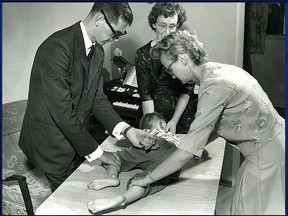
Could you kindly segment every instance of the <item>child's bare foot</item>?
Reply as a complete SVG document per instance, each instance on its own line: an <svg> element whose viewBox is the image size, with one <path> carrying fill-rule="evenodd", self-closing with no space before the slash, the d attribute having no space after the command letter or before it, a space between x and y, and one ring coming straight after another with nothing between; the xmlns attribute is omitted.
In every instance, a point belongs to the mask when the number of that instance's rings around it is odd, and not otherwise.
<svg viewBox="0 0 288 216"><path fill-rule="evenodd" d="M120 183L118 179L106 178L107 179L102 179L90 180L87 185L88 190L89 189L96 190L100 190L104 188L109 187L118 186Z"/></svg>
<svg viewBox="0 0 288 216"><path fill-rule="evenodd" d="M112 198L106 199L96 199L88 202L88 208L91 213L96 213L102 211L107 210L112 208L121 206L125 204L125 199L123 196L119 195L117 196Z"/></svg>

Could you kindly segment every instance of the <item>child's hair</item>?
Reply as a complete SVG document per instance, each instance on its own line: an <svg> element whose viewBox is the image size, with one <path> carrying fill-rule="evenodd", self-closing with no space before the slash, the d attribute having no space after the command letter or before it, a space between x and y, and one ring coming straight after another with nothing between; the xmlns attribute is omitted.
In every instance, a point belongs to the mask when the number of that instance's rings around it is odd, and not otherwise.
<svg viewBox="0 0 288 216"><path fill-rule="evenodd" d="M151 113L148 113L143 116L142 117L139 124L139 128L142 129L151 129L151 130L159 127L160 125L160 129L165 129L165 125L166 123L164 119L159 113L155 112Z"/></svg>

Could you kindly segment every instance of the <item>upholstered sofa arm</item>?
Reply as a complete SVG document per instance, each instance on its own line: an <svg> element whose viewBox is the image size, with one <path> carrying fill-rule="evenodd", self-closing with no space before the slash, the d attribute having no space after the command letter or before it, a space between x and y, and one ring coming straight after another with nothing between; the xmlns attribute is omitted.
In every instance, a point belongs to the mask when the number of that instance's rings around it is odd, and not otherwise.
<svg viewBox="0 0 288 216"><path fill-rule="evenodd" d="M14 175L9 176L2 180L5 181L12 181L16 180L18 183L23 181L26 182L26 177L21 175L14 174Z"/></svg>
<svg viewBox="0 0 288 216"><path fill-rule="evenodd" d="M15 174L17 174L15 170L3 169L2 172L2 180L6 179L6 178L11 176Z"/></svg>
<svg viewBox="0 0 288 216"><path fill-rule="evenodd" d="M44 173L40 170L36 168L30 163L25 155L18 145L23 120L27 104L27 100L23 100L2 104L2 178L2 215L33 215L33 212L50 196L52 192L48 181Z"/></svg>

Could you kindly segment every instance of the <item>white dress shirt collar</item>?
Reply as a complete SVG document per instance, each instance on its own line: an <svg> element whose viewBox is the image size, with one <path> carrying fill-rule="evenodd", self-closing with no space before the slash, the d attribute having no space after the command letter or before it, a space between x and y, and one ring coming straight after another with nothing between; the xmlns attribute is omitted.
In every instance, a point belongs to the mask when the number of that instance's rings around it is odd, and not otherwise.
<svg viewBox="0 0 288 216"><path fill-rule="evenodd" d="M83 22L83 19L80 23L81 30L83 35L85 47L86 55L87 56L90 50L90 47L96 43L92 43L85 29Z"/></svg>

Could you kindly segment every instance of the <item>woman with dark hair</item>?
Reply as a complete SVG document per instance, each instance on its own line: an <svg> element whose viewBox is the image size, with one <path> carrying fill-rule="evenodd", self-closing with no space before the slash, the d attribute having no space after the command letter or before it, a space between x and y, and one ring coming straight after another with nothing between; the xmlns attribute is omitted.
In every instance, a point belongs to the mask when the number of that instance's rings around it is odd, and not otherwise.
<svg viewBox="0 0 288 216"><path fill-rule="evenodd" d="M187 135L183 138L178 148L163 162L148 175L132 182L131 186L146 186L167 176L182 168L185 164L195 156L201 157L203 151L206 144L219 137L223 138L240 150L245 158L239 169L235 193L232 203L231 214L267 215L285 214L285 121L277 112L266 94L255 78L241 68L231 65L209 61L202 43L198 41L196 34L185 31L177 31L164 38L156 47L151 49L151 55L155 58L160 59L168 73L185 83L193 82L199 85L198 103L196 116Z"/></svg>
<svg viewBox="0 0 288 216"><path fill-rule="evenodd" d="M157 44L158 41L171 32L175 31L183 25L187 18L186 12L182 6L176 3L156 3L153 7L148 17L149 25L156 34L156 38L137 50L135 61L136 70L139 92L142 102L143 115L154 111L160 113L164 118L167 123L167 127L166 129L173 133L187 133L190 125L194 118L194 114L196 109L196 101L194 106L190 97L195 93L193 92L194 86L183 85L180 81L172 78L172 76L164 72L163 66L159 60L150 59L150 49Z"/></svg>

